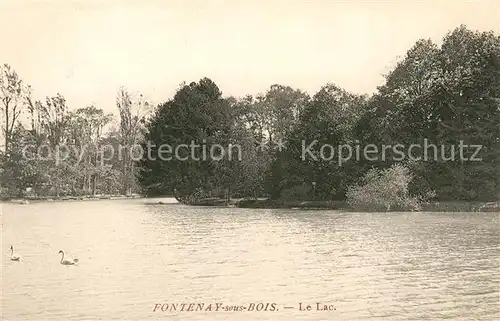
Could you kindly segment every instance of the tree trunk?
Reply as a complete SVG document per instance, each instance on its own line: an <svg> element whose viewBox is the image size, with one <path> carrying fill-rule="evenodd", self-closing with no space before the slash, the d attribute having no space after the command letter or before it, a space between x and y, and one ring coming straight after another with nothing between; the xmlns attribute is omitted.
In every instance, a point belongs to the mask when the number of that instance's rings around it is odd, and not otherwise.
<svg viewBox="0 0 500 321"><path fill-rule="evenodd" d="M128 189L128 179L127 160L124 160L122 167L123 181L122 195L127 195Z"/></svg>
<svg viewBox="0 0 500 321"><path fill-rule="evenodd" d="M81 181L81 189L80 193L83 193L81 192L85 193L86 177L85 175Z"/></svg>
<svg viewBox="0 0 500 321"><path fill-rule="evenodd" d="M5 152L7 153L9 149L8 147L9 141L9 106L8 102L5 102L5 128L4 132L5 138L4 136L5 144Z"/></svg>
<svg viewBox="0 0 500 321"><path fill-rule="evenodd" d="M86 186L87 191L87 195L91 195L91 175L87 175L87 188Z"/></svg>
<svg viewBox="0 0 500 321"><path fill-rule="evenodd" d="M92 195L96 195L97 193L97 179L98 179L97 175L95 175L93 176L92 189Z"/></svg>

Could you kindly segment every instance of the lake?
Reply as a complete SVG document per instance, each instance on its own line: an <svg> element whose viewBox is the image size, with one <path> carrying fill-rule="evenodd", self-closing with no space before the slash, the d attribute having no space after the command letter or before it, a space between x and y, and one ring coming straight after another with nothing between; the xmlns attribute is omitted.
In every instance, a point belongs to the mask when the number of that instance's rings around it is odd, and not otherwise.
<svg viewBox="0 0 500 321"><path fill-rule="evenodd" d="M26 205L2 204L2 298L3 320L285 320L492 320L500 319L500 213L352 213L335 211L279 210L191 207L175 204L159 205L150 199L36 203ZM79 258L76 266L64 266L59 263L62 248L69 258ZM21 258L20 262L10 261L10 244Z"/></svg>

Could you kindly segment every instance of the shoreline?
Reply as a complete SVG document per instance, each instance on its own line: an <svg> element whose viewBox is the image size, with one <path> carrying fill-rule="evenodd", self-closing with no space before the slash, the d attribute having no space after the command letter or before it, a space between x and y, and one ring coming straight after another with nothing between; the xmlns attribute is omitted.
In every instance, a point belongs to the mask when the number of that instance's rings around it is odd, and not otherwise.
<svg viewBox="0 0 500 321"><path fill-rule="evenodd" d="M357 210L350 207L348 205L345 201L298 201L262 200L247 200L234 201L234 207L240 208L273 209L292 209L315 210L339 210L353 212L379 212L381 211L361 210ZM434 201L422 205L421 209L412 211L396 209L383 212L500 212L500 201L480 202L452 201Z"/></svg>
<svg viewBox="0 0 500 321"><path fill-rule="evenodd" d="M273 200L261 198L259 199L245 199L239 198L230 200L226 205L221 200L203 201L191 204L181 204L184 205L198 207L219 207L236 208L259 209L290 209L313 210L339 210L351 212L380 212L382 211L362 210L351 209L345 201L293 201ZM421 205L422 209L413 211L397 209L381 212L483 212L500 212L500 201L480 202L454 201L436 201ZM44 197L27 197L21 198L1 199L0 203L13 204L25 204L55 202L82 201L120 200L141 199L153 199L174 198L168 195L162 196L149 197L138 194L131 195L104 195L82 196ZM151 204L166 205L172 203L160 200Z"/></svg>
<svg viewBox="0 0 500 321"><path fill-rule="evenodd" d="M71 196L49 197L28 197L10 198L6 198L0 199L0 203L17 204L26 204L48 202L55 202L78 201L88 201L111 200L116 200L133 199L144 198L144 196L138 194L126 195L113 195L98 195L76 196Z"/></svg>

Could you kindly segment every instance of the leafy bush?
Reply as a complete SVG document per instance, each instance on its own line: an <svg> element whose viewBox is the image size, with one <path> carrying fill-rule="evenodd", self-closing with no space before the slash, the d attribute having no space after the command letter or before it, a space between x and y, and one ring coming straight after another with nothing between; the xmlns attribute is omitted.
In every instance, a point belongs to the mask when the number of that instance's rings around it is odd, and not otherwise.
<svg viewBox="0 0 500 321"><path fill-rule="evenodd" d="M421 197L414 197L410 196L408 191L409 185L413 178L408 167L396 164L389 168L384 170L372 169L366 173L360 185L355 185L348 188L347 197L347 202L351 208L359 210L383 211L396 210L420 210L422 201L425 199Z"/></svg>

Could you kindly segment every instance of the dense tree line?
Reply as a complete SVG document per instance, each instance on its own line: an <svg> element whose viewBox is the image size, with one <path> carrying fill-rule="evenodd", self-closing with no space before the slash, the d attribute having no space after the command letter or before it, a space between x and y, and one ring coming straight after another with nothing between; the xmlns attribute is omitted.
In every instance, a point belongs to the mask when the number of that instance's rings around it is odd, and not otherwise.
<svg viewBox="0 0 500 321"><path fill-rule="evenodd" d="M491 200L499 197L500 183L500 37L492 32L474 32L461 25L445 36L440 47L429 40L419 40L387 76L384 84L370 97L351 93L333 84L327 84L311 97L306 93L286 86L274 85L262 96L223 99L219 88L208 78L182 87L173 99L160 106L148 127L147 139L158 145L165 143L179 144L191 141L225 144L232 141L252 147L246 150L247 155L239 162L212 161L144 160L140 163L140 181L146 192L152 194L168 193L175 189L180 197L205 196L221 189L236 196L269 196L275 199L301 199L344 200L353 188L366 181L366 177L378 177L375 172L410 176L408 194L417 196L432 195L441 200ZM347 145L401 145L422 144L424 140L444 151L431 149L427 160L406 159L401 162L404 167L392 167L397 161L390 157L374 160L363 157L340 164L337 158L303 158L303 140L336 146ZM456 156L460 142L466 145L482 145L479 162L443 159L440 155ZM258 144L264 140L269 148L260 151ZM271 148L276 141L282 142L285 148ZM401 178L402 182L409 182L409 178Z"/></svg>
<svg viewBox="0 0 500 321"><path fill-rule="evenodd" d="M354 94L332 83L326 84L314 95L284 85L273 85L263 94L238 98L224 96L216 84L208 78L181 86L173 98L157 106L148 119L145 112L147 105L140 97L133 101L125 90L119 93L117 103L120 119L119 128L104 135L102 130L110 121L110 117L94 107L68 112L63 96L47 98L46 102L30 102L30 91L6 65L3 70L2 95L3 129L6 151L2 158L2 185L4 189L20 191L28 187L68 193L130 192L139 190L148 195L174 194L182 201L209 196L251 197L268 196L274 199L291 199L344 200L350 196L352 205L373 198L376 192L382 198L404 191L398 199L412 201L431 196L441 200L491 200L500 198L500 36L492 32L476 32L461 26L445 35L440 46L429 40L419 40L385 77L385 81L372 96ZM438 149L430 149L431 156L428 160L409 159L397 160L390 149L385 159L374 159L363 156L339 161L339 157L318 157L325 151L317 148L305 159L303 143L316 142L318 147L327 144L334 146L386 146L422 144L424 140ZM45 141L54 146L65 141L78 146L85 144L97 147L85 152L77 167L46 161L30 161L20 156L20 148L29 143L40 144ZM133 146L140 144L144 156L137 162L128 154L123 158L112 158L105 167L100 165L101 154L97 152L102 144ZM482 161L463 161L457 156L463 152L455 148L461 145L482 146L476 157ZM31 117L31 129L26 129L18 124L19 113L24 107ZM465 150L465 156L471 157L474 150ZM437 154L445 154L448 159L439 158ZM341 154L348 150L334 150ZM78 155L71 155L76 162Z"/></svg>
<svg viewBox="0 0 500 321"><path fill-rule="evenodd" d="M30 87L24 84L17 73L8 64L0 66L0 90L2 121L2 132L4 139L4 148L0 154L0 197L39 196L78 196L102 194L128 194L139 191L134 167L126 150L142 137L147 109L147 104L140 96L135 102L124 88L118 93L117 102L120 118L120 122L117 128L109 128L114 117L93 106L70 111L65 99L60 93L43 101L33 101ZM19 120L27 118L28 127Z"/></svg>

